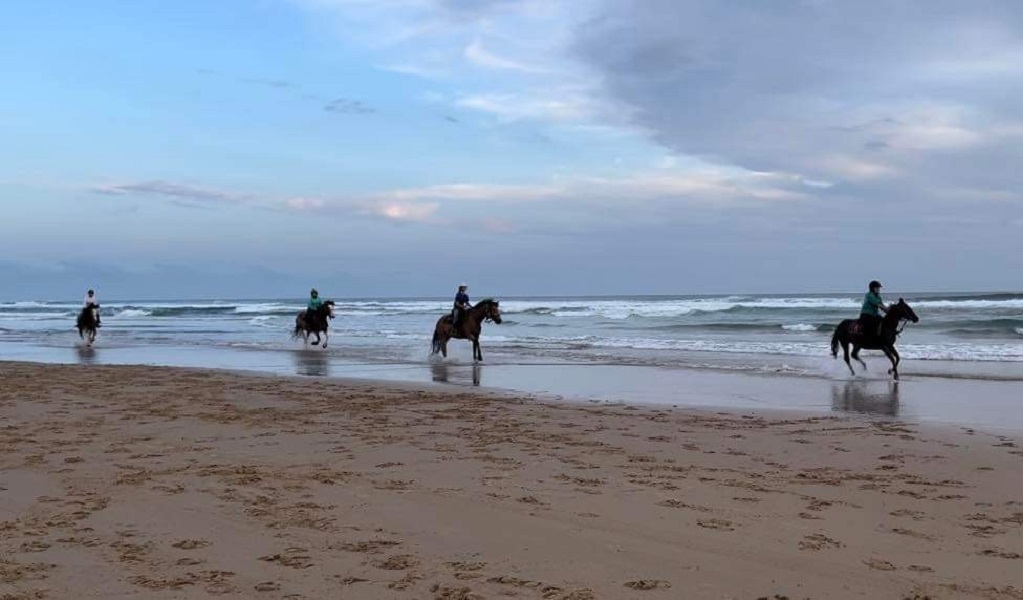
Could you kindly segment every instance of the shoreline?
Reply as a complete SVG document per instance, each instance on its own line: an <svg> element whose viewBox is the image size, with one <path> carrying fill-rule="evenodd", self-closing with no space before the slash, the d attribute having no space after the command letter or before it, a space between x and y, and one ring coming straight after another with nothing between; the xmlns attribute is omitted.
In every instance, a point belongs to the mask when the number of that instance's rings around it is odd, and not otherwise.
<svg viewBox="0 0 1023 600"><path fill-rule="evenodd" d="M496 361L474 365L459 359L368 363L357 354L322 350L228 351L204 347L43 348L36 350L26 345L0 345L6 360L39 364L138 365L220 369L230 371L330 379L358 379L425 384L429 386L482 389L573 401L623 401L646 405L734 410L771 409L844 415L853 414L903 419L908 421L968 426L1013 433L1023 431L1023 381L907 375L897 384L884 374L881 361L868 361L874 370L853 379L838 369L834 378L798 376L783 372L766 373L710 369L558 362L507 362L499 355ZM825 364L838 365L829 358Z"/></svg>
<svg viewBox="0 0 1023 600"><path fill-rule="evenodd" d="M3 362L0 392L0 593L19 598L320 598L324 597L473 599L503 597L581 600L600 598L957 598L1011 600L1023 599L1023 454L1020 437L886 419L741 410L715 410L542 400L463 387L257 375L173 367L48 365Z"/></svg>

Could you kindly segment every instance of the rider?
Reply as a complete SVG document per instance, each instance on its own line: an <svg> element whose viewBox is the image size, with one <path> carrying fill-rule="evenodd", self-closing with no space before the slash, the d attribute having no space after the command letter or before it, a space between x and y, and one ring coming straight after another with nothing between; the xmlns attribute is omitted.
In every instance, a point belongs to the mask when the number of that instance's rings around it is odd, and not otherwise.
<svg viewBox="0 0 1023 600"><path fill-rule="evenodd" d="M457 329L459 325L464 312L465 311L472 307L467 292L468 287L465 283L461 283L456 294L452 311L452 324L453 328Z"/></svg>
<svg viewBox="0 0 1023 600"><path fill-rule="evenodd" d="M310 299L308 300L306 313L307 317L318 318L319 313L322 308L324 302L320 297L317 289L313 288L310 292Z"/></svg>
<svg viewBox="0 0 1023 600"><path fill-rule="evenodd" d="M96 323L96 328L101 327L101 321L99 309L100 308L98 298L93 289L89 289L83 301L83 310L94 310L94 312Z"/></svg>
<svg viewBox="0 0 1023 600"><path fill-rule="evenodd" d="M887 312L888 308L884 303L880 295L880 291L882 287L881 283L875 280L869 283L868 291L864 298L859 319L861 330L864 334L877 335L879 336L882 322L881 312Z"/></svg>

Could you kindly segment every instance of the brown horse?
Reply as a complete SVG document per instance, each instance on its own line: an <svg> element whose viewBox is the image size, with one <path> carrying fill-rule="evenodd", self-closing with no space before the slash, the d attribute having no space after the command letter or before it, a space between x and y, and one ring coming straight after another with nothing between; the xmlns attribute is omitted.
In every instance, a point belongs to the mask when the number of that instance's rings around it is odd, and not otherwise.
<svg viewBox="0 0 1023 600"><path fill-rule="evenodd" d="M77 318L76 325L80 338L86 341L86 345L91 347L95 341L97 336L98 312L100 307L93 305L82 309Z"/></svg>
<svg viewBox="0 0 1023 600"><path fill-rule="evenodd" d="M840 344L844 352L844 359L851 373L856 374L850 362L849 346L852 345L851 357L857 360L866 370L867 366L859 356L860 349L879 350L885 353L892 365L888 372L893 375L895 380L899 379L897 368L901 359L895 348L896 337L901 333L900 324L904 321L918 322L919 318L908 304L901 297L897 303L890 305L882 321L880 332L862 331L858 320L852 319L842 321L836 328L831 341L831 350L834 358L838 358L838 348Z"/></svg>
<svg viewBox="0 0 1023 600"><path fill-rule="evenodd" d="M498 301L491 299L485 299L465 311L462 316L456 331L452 324L452 318L450 314L442 317L437 321L432 342L432 354L441 353L446 359L447 353L447 343L451 338L470 340L473 345L473 355L474 363L483 359L479 341L483 322L490 321L500 324L502 320Z"/></svg>
<svg viewBox="0 0 1023 600"><path fill-rule="evenodd" d="M302 337L307 345L310 334L315 335L315 340L312 345L317 347L321 341L320 333L323 333L322 347L327 349L329 320L334 318L334 301L328 300L323 303L319 309L311 313L305 309L297 315L294 329L292 333L292 339Z"/></svg>

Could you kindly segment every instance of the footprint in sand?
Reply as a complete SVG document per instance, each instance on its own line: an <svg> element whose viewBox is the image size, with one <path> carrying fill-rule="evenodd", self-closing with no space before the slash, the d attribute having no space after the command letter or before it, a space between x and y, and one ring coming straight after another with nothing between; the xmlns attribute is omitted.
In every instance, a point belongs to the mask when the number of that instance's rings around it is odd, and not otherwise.
<svg viewBox="0 0 1023 600"><path fill-rule="evenodd" d="M331 545L329 549L340 549L348 552L367 553L380 553L382 549L402 544L400 541L388 540L367 540L369 541L349 542L343 543L337 546Z"/></svg>
<svg viewBox="0 0 1023 600"><path fill-rule="evenodd" d="M259 560L267 562L274 562L284 566L296 569L306 569L314 565L304 549L298 548L288 548L283 553L259 557Z"/></svg>
<svg viewBox="0 0 1023 600"><path fill-rule="evenodd" d="M863 561L863 563L871 569L883 571L895 571L896 567L888 561L875 558L871 558Z"/></svg>
<svg viewBox="0 0 1023 600"><path fill-rule="evenodd" d="M812 534L804 538L799 544L800 550L820 551L826 549L835 549L844 547L843 543L822 534Z"/></svg>
<svg viewBox="0 0 1023 600"><path fill-rule="evenodd" d="M278 591L282 588L279 583L269 581L259 583L254 586L255 590L261 592L267 592Z"/></svg>
<svg viewBox="0 0 1023 600"><path fill-rule="evenodd" d="M394 555L382 561L378 561L374 563L374 566L380 569L387 570L406 570L417 566L419 561L414 557L410 555Z"/></svg>
<svg viewBox="0 0 1023 600"><path fill-rule="evenodd" d="M671 587L671 582L664 580L659 580L641 579L624 583L624 586L631 589L642 591L646 591L658 589L665 589Z"/></svg>
<svg viewBox="0 0 1023 600"><path fill-rule="evenodd" d="M725 531L734 531L735 529L733 522L723 519L705 519L696 521L698 526L709 529Z"/></svg>
<svg viewBox="0 0 1023 600"><path fill-rule="evenodd" d="M50 548L50 544L42 541L34 540L35 541L27 542L23 543L20 548L22 552L41 552L46 550Z"/></svg>
<svg viewBox="0 0 1023 600"><path fill-rule="evenodd" d="M184 539L172 544L172 547L184 550L191 550L204 548L211 545L210 541L199 539Z"/></svg>
<svg viewBox="0 0 1023 600"><path fill-rule="evenodd" d="M993 557L1005 559L1016 560L1023 559L1023 554L995 549L987 549L978 553L982 556Z"/></svg>

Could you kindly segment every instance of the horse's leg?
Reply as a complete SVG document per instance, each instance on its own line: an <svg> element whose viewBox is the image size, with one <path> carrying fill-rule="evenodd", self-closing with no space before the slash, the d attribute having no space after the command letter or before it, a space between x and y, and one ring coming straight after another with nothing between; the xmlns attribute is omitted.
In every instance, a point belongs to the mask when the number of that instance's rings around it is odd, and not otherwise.
<svg viewBox="0 0 1023 600"><path fill-rule="evenodd" d="M862 365L865 371L867 370L867 364L859 357L859 352L861 348L855 346L851 355L854 359Z"/></svg>
<svg viewBox="0 0 1023 600"><path fill-rule="evenodd" d="M897 369L898 364L900 359L897 353L894 349L894 347L886 347L882 350L892 363L892 366L887 373L892 374L895 380L899 380L899 375Z"/></svg>
<svg viewBox="0 0 1023 600"><path fill-rule="evenodd" d="M851 365L850 358L849 343L845 341L842 341L842 344L844 360L848 367L852 375L855 376L855 371ZM854 346L854 351L858 351L858 347Z"/></svg>
<svg viewBox="0 0 1023 600"><path fill-rule="evenodd" d="M315 335L315 341L311 344L314 346L319 346L321 339L318 331L313 331L312 334Z"/></svg>
<svg viewBox="0 0 1023 600"><path fill-rule="evenodd" d="M483 362L483 357L480 344L479 343L479 337L475 335L473 339L474 355L474 362Z"/></svg>
<svg viewBox="0 0 1023 600"><path fill-rule="evenodd" d="M328 345L329 334L328 330L324 330L323 335L324 333L322 348L326 349Z"/></svg>

